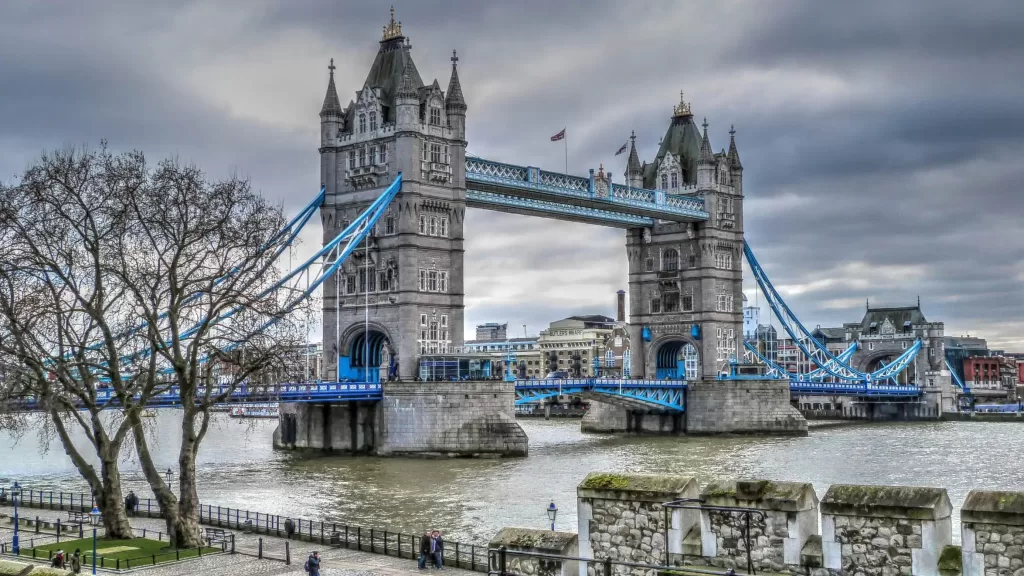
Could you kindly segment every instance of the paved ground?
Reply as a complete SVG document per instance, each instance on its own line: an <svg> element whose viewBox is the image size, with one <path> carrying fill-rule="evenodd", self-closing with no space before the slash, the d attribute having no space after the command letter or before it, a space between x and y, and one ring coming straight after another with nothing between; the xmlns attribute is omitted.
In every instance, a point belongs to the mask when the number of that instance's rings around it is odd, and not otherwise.
<svg viewBox="0 0 1024 576"><path fill-rule="evenodd" d="M222 554L185 561L171 565L141 568L131 572L146 576L207 575L228 576L239 576L251 574L272 575L304 575L303 562L313 550L321 551L323 576L395 576L431 574L436 571L420 572L413 560L351 550L333 548L315 543L290 541L292 564L287 566L283 561L254 558L245 554L255 554L258 547L258 535L248 535L236 532L236 550L243 554ZM284 557L285 539L264 535L264 553L279 559ZM65 513L54 510L22 509L20 515L52 521L59 517L63 520ZM148 530L163 530L163 524L159 519L132 518L133 529L138 533L144 528ZM10 543L13 530L7 519L0 520L0 542ZM468 570L447 568L442 571L450 576L475 576L479 574ZM29 539L36 536L23 530L20 536L22 548L27 547ZM0 515L13 516L13 508L0 506ZM83 568L83 573L89 572Z"/></svg>

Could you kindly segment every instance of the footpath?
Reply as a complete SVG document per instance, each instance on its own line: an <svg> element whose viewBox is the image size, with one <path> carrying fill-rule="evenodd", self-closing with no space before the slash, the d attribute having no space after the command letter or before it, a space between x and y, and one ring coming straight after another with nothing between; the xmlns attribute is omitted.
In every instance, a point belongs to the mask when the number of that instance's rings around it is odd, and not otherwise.
<svg viewBox="0 0 1024 576"><path fill-rule="evenodd" d="M129 572L97 569L97 573L108 574L130 573L142 576L176 576L181 575L240 576L254 574L304 576L303 564L311 552L319 550L322 561L321 576L392 576L419 575L438 572L431 569L419 571L414 560L296 540L288 540L271 535L246 534L233 529L236 554L221 553L165 565L134 568ZM66 512L19 507L19 515L23 518L38 518L42 521L54 521L65 516ZM142 529L155 532L165 530L164 523L158 519L132 517L131 522L134 531L140 536ZM0 505L0 515L5 516L0 524L0 542L11 544L13 528L6 517L13 517L13 507ZM34 529L21 527L19 538L22 549L30 547L30 540L36 536ZM441 572L454 576L479 576L479 572L445 567ZM290 549L291 565L284 563L286 540ZM263 541L264 559L257 558L260 537ZM83 567L82 574L91 574L91 566ZM45 538L46 543L54 542L55 538L51 535ZM16 560L12 555L0 557L7 560ZM22 557L17 560L27 562L32 560Z"/></svg>

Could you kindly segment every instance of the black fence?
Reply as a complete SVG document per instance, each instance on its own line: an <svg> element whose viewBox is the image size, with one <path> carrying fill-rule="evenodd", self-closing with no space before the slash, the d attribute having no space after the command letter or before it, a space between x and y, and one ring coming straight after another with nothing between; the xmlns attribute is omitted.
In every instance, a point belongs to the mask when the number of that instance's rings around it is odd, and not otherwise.
<svg viewBox="0 0 1024 576"><path fill-rule="evenodd" d="M410 559L418 558L420 535L412 535L388 530L298 518L214 505L200 505L200 524L305 541ZM18 506L58 510L91 510L94 504L91 495L23 489ZM446 541L443 550L445 566L484 572L488 570L488 546ZM151 498L140 499L133 515L152 518L160 517L159 502ZM10 489L0 488L0 504L10 504Z"/></svg>

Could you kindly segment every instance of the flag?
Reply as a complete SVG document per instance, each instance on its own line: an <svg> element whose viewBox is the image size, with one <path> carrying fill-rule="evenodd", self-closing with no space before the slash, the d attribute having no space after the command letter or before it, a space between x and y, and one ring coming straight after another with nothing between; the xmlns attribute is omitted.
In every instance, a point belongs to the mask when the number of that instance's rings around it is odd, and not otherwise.
<svg viewBox="0 0 1024 576"><path fill-rule="evenodd" d="M565 138L566 133L566 129L564 127L563 130L556 134L549 139L552 141L559 141Z"/></svg>
<svg viewBox="0 0 1024 576"><path fill-rule="evenodd" d="M620 148L615 154L616 156L626 152L626 151L628 147L628 140L627 142L623 144Z"/></svg>

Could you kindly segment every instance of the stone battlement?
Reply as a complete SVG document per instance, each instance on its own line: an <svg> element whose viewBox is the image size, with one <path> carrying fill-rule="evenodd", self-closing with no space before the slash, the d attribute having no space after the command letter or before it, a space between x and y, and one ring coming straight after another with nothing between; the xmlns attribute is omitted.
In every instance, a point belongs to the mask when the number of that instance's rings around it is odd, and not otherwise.
<svg viewBox="0 0 1024 576"><path fill-rule="evenodd" d="M748 566L761 573L825 576L1007 576L1024 574L1024 492L971 491L961 509L962 547L952 546L952 507L945 488L894 486L832 485L820 500L810 483L757 480L715 480L700 488L693 477L591 473L578 487L578 542L570 542L561 534L559 542L565 550L578 550L579 557L654 565L699 566L748 571ZM578 566L578 576L601 576L598 562L585 562ZM645 569L615 565L615 574L650 573ZM498 539L511 550L520 548L510 538Z"/></svg>

